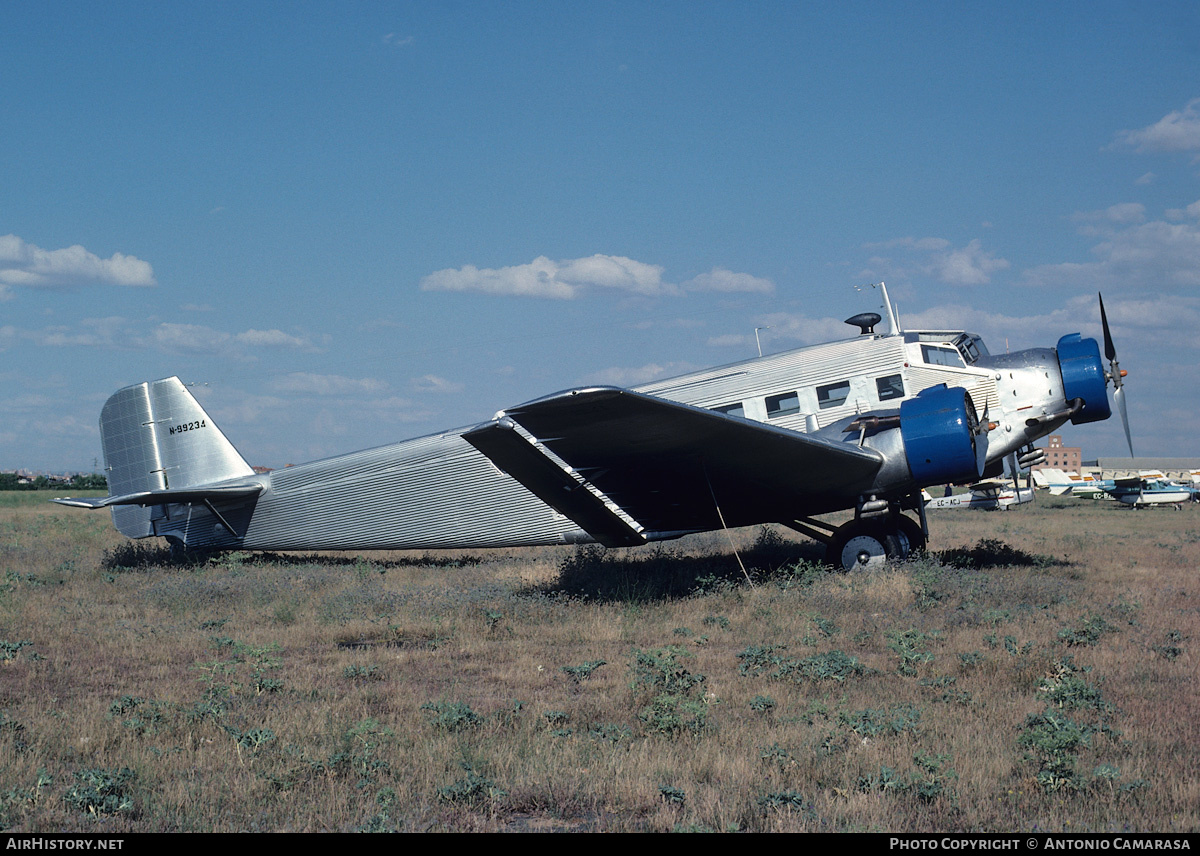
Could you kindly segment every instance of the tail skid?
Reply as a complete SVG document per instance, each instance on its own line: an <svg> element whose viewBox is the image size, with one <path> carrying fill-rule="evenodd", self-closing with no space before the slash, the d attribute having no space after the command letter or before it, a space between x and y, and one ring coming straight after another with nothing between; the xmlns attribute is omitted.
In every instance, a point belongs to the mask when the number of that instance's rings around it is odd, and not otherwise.
<svg viewBox="0 0 1200 856"><path fill-rule="evenodd" d="M96 508L111 507L115 527L129 537L138 538L154 535L155 507L172 503L194 503L206 506L220 519L212 505L213 501L251 499L263 490L263 484L250 478L256 475L177 376L127 387L110 396L101 413L100 428L110 495L102 499L58 499L61 504Z"/></svg>

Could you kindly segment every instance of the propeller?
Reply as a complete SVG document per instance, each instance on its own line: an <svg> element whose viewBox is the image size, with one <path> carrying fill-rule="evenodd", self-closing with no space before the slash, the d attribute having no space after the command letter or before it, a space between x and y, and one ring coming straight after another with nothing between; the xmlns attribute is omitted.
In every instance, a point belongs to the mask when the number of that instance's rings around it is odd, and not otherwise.
<svg viewBox="0 0 1200 856"><path fill-rule="evenodd" d="M974 448L976 456L976 468L977 476L982 476L987 461L988 443L988 433L993 427L990 421L990 405L986 404L982 419L973 427L974 439Z"/></svg>
<svg viewBox="0 0 1200 856"><path fill-rule="evenodd" d="M1102 295L1098 294L1105 348L1105 356L1110 365L1108 376L1114 386L1114 398L1119 409L1131 456L1134 457L1129 421L1123 386L1123 378L1125 374L1120 368L1116 356L1116 351L1112 338L1103 303Z"/></svg>

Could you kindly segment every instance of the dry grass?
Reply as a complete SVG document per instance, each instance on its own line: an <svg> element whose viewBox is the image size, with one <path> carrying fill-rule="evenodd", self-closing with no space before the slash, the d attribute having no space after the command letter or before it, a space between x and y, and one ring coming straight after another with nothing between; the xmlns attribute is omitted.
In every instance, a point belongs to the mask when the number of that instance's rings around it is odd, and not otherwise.
<svg viewBox="0 0 1200 856"><path fill-rule="evenodd" d="M0 503L0 828L20 830L591 830L1194 831L1200 827L1195 634L1200 599L1198 509L1133 512L1104 503L1051 502L1004 513L946 512L934 519L934 545L949 552L872 574L842 575L818 571L813 546L747 530L734 535L755 571L756 586L745 584L722 535L637 551L512 550L468 555L261 556L233 554L190 565L172 565L155 545L130 547L101 514L79 514L23 496ZM1078 741L1051 749L1038 725L1048 718Z"/></svg>

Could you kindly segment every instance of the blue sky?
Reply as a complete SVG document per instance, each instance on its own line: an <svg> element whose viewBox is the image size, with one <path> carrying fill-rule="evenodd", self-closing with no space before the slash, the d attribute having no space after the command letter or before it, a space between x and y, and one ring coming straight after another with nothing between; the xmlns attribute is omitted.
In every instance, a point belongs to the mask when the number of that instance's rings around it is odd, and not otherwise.
<svg viewBox="0 0 1200 856"><path fill-rule="evenodd" d="M178 374L252 464L280 466L484 420L501 408L584 382L630 384L753 355L755 326L771 351L850 335L840 320L875 306L852 286L886 279L906 326L966 328L983 334L992 351L1051 345L1065 332L1099 335L1095 293L1103 290L1128 387L1138 454L1195 456L1197 326L1200 321L1200 4L1156 3L681 3L8 3L0 15L0 468L89 469L100 455L97 416L105 398L122 385ZM1088 457L1126 454L1119 419L1064 432Z"/></svg>

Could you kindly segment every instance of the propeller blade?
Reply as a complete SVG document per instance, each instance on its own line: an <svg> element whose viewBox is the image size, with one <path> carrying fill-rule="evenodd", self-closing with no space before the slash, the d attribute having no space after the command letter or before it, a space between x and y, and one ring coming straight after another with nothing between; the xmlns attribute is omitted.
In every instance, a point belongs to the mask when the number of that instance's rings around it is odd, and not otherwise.
<svg viewBox="0 0 1200 856"><path fill-rule="evenodd" d="M1131 434L1126 402L1123 387L1118 387L1114 393L1114 397L1121 415L1123 425L1131 457L1135 457L1132 445Z"/></svg>
<svg viewBox="0 0 1200 856"><path fill-rule="evenodd" d="M977 477L982 476L987 460L990 405L985 405L985 410L982 419L975 428L975 448L977 468L976 467Z"/></svg>
<svg viewBox="0 0 1200 856"><path fill-rule="evenodd" d="M1114 392L1114 399L1119 409L1131 456L1134 457L1129 421L1123 386L1122 372L1116 359L1116 353L1105 311L1102 296L1098 293L1099 303L1105 346L1105 355L1110 364L1109 376L1113 384Z"/></svg>
<svg viewBox="0 0 1200 856"><path fill-rule="evenodd" d="M1106 358L1110 363L1115 360L1116 354L1115 349L1105 311L1102 296L1098 292L1099 303L1105 346L1105 354Z"/></svg>

